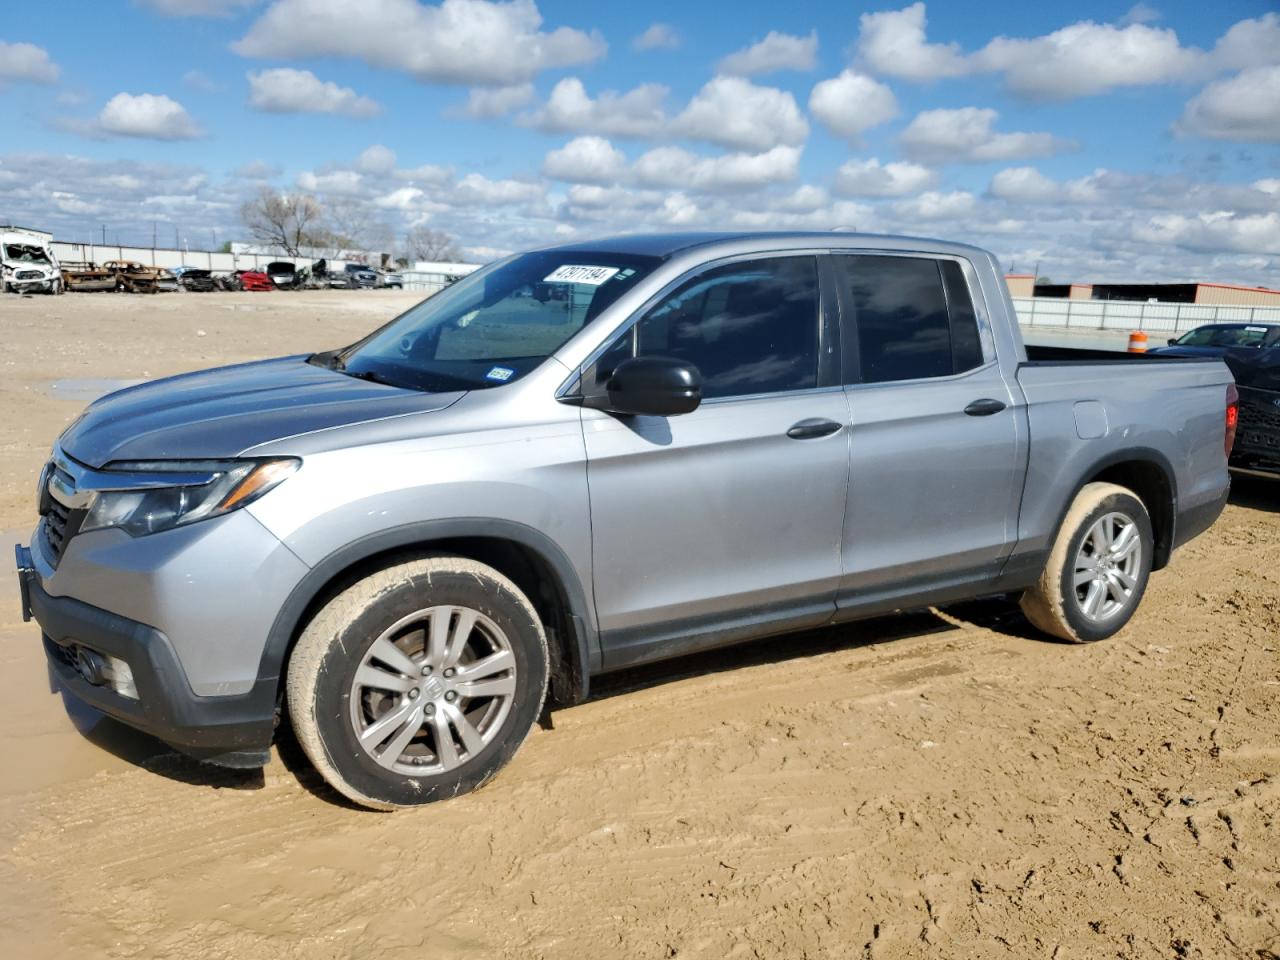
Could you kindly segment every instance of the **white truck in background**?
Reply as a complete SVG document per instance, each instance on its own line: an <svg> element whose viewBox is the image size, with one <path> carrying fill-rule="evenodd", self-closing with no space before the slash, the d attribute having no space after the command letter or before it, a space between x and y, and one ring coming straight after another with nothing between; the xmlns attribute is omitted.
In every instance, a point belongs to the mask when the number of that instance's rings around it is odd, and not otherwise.
<svg viewBox="0 0 1280 960"><path fill-rule="evenodd" d="M49 235L13 226L0 226L0 291L19 293L44 292L59 294L64 293L65 287L60 266L52 249Z"/></svg>

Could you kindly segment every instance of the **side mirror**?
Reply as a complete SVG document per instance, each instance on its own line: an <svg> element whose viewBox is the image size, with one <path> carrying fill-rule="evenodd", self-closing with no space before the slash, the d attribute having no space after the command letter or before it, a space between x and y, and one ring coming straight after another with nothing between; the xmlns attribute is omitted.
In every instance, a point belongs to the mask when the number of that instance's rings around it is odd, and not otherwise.
<svg viewBox="0 0 1280 960"><path fill-rule="evenodd" d="M1169 346L1177 345L1178 341L1178 338L1169 338L1167 342Z"/></svg>
<svg viewBox="0 0 1280 960"><path fill-rule="evenodd" d="M605 395L585 398L582 405L616 414L629 415L672 416L693 412L701 403L701 375L694 365L671 358L657 357L639 357L626 360L619 364L607 382Z"/></svg>

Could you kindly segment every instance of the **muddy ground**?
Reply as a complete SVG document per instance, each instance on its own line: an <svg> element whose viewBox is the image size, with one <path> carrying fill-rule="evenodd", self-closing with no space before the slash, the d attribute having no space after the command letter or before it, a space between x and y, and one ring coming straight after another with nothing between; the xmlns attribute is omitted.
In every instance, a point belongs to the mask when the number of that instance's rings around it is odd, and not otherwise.
<svg viewBox="0 0 1280 960"><path fill-rule="evenodd" d="M444 958L1269 957L1280 953L1280 484L1238 480L1225 517L1154 577L1138 619L1111 642L1077 647L1037 639L1008 604L987 601L763 642L618 676L597 684L592 702L553 713L503 774L477 795L388 816L348 808L306 771L287 742L264 773L235 773L203 767L50 692L34 626L21 624L12 575L0 582L0 957ZM0 528L23 537L34 521L34 478L51 442L94 390L83 378L146 378L229 361L330 347L350 340L414 301L412 293L330 291L302 293L0 298Z"/></svg>

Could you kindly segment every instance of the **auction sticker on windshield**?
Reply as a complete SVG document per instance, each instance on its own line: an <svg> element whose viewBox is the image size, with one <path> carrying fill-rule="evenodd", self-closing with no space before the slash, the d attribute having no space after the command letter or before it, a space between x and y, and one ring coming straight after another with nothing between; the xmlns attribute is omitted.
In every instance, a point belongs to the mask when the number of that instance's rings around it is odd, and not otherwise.
<svg viewBox="0 0 1280 960"><path fill-rule="evenodd" d="M619 272L619 268L613 267L578 265L562 265L545 278L543 282L551 282L572 283L592 285L600 285L606 282Z"/></svg>

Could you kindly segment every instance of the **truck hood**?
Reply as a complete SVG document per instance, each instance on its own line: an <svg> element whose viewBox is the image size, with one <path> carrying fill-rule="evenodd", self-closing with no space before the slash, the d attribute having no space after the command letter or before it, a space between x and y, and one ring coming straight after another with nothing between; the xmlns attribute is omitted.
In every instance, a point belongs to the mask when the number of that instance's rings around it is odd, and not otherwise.
<svg viewBox="0 0 1280 960"><path fill-rule="evenodd" d="M431 394L358 380L337 371L306 363L306 354L191 373L127 388L98 399L60 438L61 449L75 459L94 468L119 460L230 458L260 444L302 434L398 416L444 409L465 394L461 392Z"/></svg>

